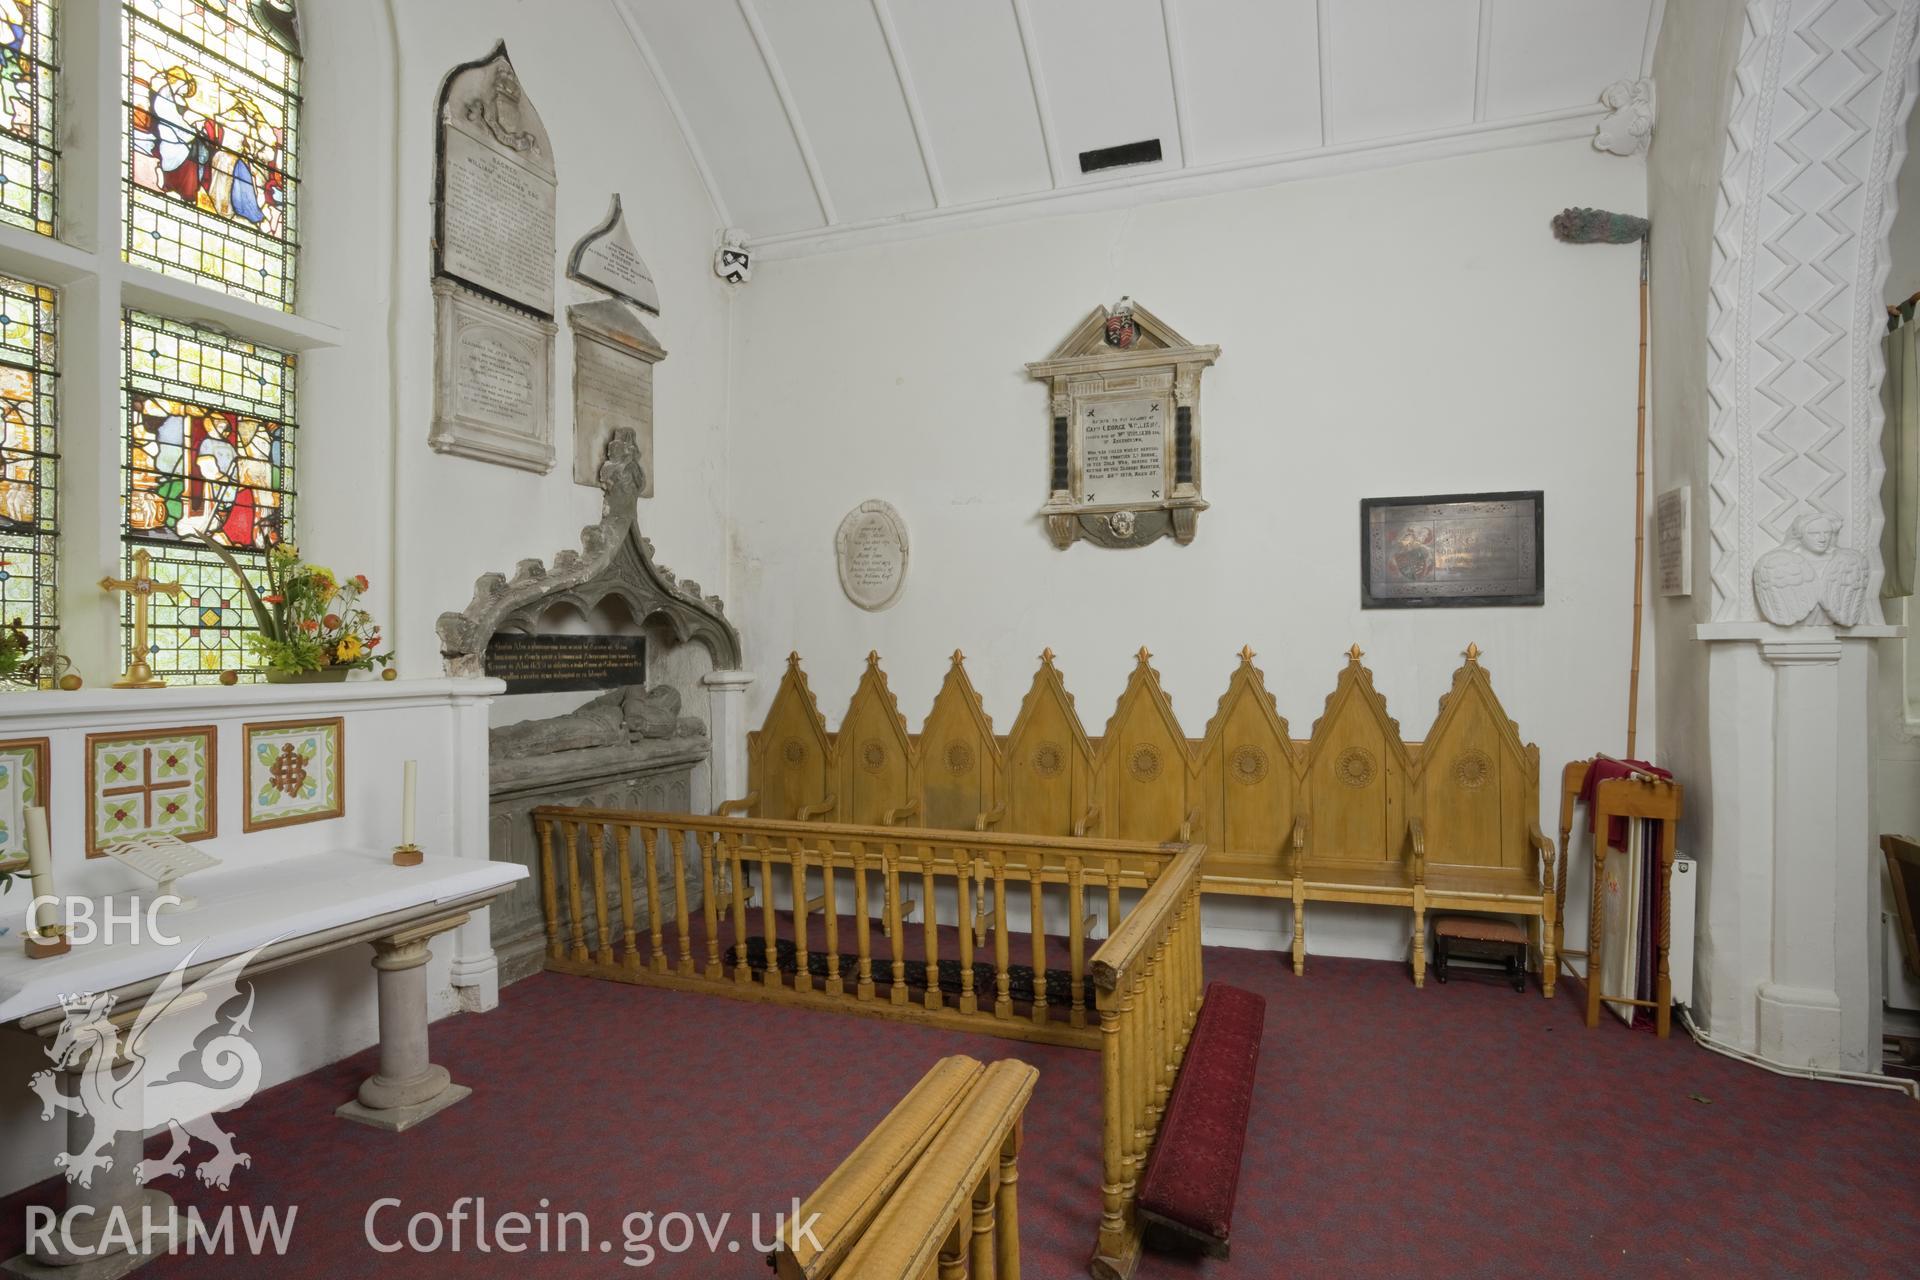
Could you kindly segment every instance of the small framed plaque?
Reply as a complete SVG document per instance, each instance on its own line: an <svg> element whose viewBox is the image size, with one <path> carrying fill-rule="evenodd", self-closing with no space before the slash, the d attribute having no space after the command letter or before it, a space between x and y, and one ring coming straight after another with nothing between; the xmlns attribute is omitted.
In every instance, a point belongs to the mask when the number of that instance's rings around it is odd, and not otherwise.
<svg viewBox="0 0 1920 1280"><path fill-rule="evenodd" d="M1361 561L1361 602L1363 608L1537 606L1544 603L1543 491L1508 492L1363 499L1360 505Z"/></svg>

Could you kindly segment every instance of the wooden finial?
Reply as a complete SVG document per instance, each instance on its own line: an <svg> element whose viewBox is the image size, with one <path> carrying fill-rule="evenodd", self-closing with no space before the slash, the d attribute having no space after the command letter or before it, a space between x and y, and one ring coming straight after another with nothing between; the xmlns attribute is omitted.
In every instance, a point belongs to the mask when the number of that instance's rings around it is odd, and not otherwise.
<svg viewBox="0 0 1920 1280"><path fill-rule="evenodd" d="M1150 661L1152 655L1146 646L1142 645L1137 654L1137 661L1143 665Z"/></svg>
<svg viewBox="0 0 1920 1280"><path fill-rule="evenodd" d="M1471 641L1464 652L1465 660L1470 664L1476 664L1481 652L1475 643Z"/></svg>
<svg viewBox="0 0 1920 1280"><path fill-rule="evenodd" d="M964 654L960 649L956 648L951 657L951 663L955 666L960 666L965 662Z"/></svg>
<svg viewBox="0 0 1920 1280"><path fill-rule="evenodd" d="M1350 664L1358 665L1364 655L1364 651L1359 646L1356 641L1347 652Z"/></svg>
<svg viewBox="0 0 1920 1280"><path fill-rule="evenodd" d="M877 650L870 650L866 660L869 667L874 668L878 667L880 660Z"/></svg>
<svg viewBox="0 0 1920 1280"><path fill-rule="evenodd" d="M789 667L798 669L801 660L797 650L790 652L788 660Z"/></svg>
<svg viewBox="0 0 1920 1280"><path fill-rule="evenodd" d="M1044 665L1052 665L1055 656L1054 651L1049 646L1042 651L1040 659Z"/></svg>
<svg viewBox="0 0 1920 1280"><path fill-rule="evenodd" d="M1249 645L1243 645L1238 655L1242 665L1250 665L1256 655Z"/></svg>

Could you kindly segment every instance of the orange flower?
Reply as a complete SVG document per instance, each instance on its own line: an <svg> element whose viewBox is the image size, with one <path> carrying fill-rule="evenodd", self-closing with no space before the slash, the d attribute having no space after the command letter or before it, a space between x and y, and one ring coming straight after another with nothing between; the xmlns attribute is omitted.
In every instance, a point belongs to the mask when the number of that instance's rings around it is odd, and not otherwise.
<svg viewBox="0 0 1920 1280"><path fill-rule="evenodd" d="M353 584L357 590L363 592L367 590L369 586L369 581L365 575L361 574L356 574L352 580Z"/></svg>
<svg viewBox="0 0 1920 1280"><path fill-rule="evenodd" d="M276 604L284 603L284 596L278 593L272 593L262 597L263 603Z"/></svg>
<svg viewBox="0 0 1920 1280"><path fill-rule="evenodd" d="M316 632L319 628L319 623L312 619L303 619L300 624L302 629L309 632Z"/></svg>

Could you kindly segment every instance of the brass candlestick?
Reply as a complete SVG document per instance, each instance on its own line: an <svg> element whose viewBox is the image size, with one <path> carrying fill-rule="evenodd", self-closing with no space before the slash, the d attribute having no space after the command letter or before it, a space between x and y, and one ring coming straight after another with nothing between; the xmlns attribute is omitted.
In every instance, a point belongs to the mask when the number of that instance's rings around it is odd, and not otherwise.
<svg viewBox="0 0 1920 1280"><path fill-rule="evenodd" d="M151 556L145 549L134 551L132 576L127 579L102 578L99 585L105 592L124 591L131 595L134 627L133 643L128 668L124 676L112 684L117 688L144 688L164 686L165 681L155 677L147 660L149 617L149 606L155 594L178 598L186 591L178 582L162 582L151 577Z"/></svg>
<svg viewBox="0 0 1920 1280"><path fill-rule="evenodd" d="M392 864L398 866L407 867L420 865L423 859L423 852L420 847L409 842L396 846L392 854Z"/></svg>

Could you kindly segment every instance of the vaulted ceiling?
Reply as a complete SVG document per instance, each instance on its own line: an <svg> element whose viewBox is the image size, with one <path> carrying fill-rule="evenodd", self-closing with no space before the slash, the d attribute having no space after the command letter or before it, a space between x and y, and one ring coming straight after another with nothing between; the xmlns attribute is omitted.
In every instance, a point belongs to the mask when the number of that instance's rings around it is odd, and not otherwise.
<svg viewBox="0 0 1920 1280"><path fill-rule="evenodd" d="M804 252L891 229L965 222L1009 210L1145 198L1144 185L1171 195L1279 180L1341 167L1591 132L1599 92L1612 81L1647 74L1662 0L614 0L667 95L721 216L766 252ZM1080 153L1157 139L1160 159L1084 173Z"/></svg>

